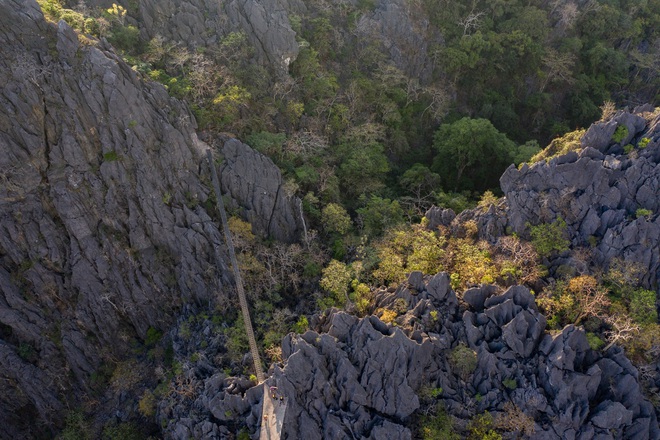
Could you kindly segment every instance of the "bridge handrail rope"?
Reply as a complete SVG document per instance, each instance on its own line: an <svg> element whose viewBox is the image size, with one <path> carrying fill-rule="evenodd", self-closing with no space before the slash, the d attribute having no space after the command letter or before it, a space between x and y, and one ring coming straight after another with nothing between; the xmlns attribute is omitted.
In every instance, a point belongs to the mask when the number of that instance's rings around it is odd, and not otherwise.
<svg viewBox="0 0 660 440"><path fill-rule="evenodd" d="M228 249L237 289L240 306L242 313L251 353L254 364L255 374L259 383L263 383L265 379L252 325L247 301L231 235L228 225L226 213L220 189L219 181L215 165L214 166L211 150L207 148L207 157L212 176L212 180L218 208L221 218L225 238Z"/></svg>

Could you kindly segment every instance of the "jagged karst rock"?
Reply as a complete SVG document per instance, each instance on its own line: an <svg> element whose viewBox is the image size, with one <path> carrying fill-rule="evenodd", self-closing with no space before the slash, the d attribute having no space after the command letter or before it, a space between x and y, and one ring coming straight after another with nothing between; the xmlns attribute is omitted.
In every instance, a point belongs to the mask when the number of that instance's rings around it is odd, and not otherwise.
<svg viewBox="0 0 660 440"><path fill-rule="evenodd" d="M425 217L428 221L427 228L431 230L435 230L439 226L449 226L456 216L453 210L449 209L445 209L434 206L425 212Z"/></svg>
<svg viewBox="0 0 660 440"><path fill-rule="evenodd" d="M273 365L268 383L287 399L287 408L283 429L283 438L338 439L412 438L410 418L420 406L425 389L442 389L439 399L451 415L469 419L477 411L488 411L495 415L505 410L505 403L512 402L535 422L534 439L599 438L617 430L620 439L658 438L660 434L653 406L642 396L635 370L619 349L614 348L604 354L591 351L583 331L571 325L554 337L544 332L545 319L537 310L533 295L525 287L513 286L503 293L497 293L492 285L473 290L471 304L462 316L455 294L449 287L447 273L441 273L433 277L425 276L413 295L406 282L394 292L381 291L377 294L376 307L388 307L404 299L409 309L396 318L397 327L383 322L374 316L359 318L333 308L309 321L313 329L301 335L289 334L283 341L283 364ZM178 438L178 424L182 422L190 433L208 422L203 411L213 411L218 432L222 432L238 420L246 420L249 431L256 435L259 425L257 396L251 388L243 397L222 391L226 383L219 388L207 385L194 402L179 402L167 416L191 413L186 409L193 405L199 414L196 420L172 421L166 431L171 438ZM476 352L476 368L469 375L457 374L449 354L465 342ZM480 337L470 337L470 326Z"/></svg>
<svg viewBox="0 0 660 440"><path fill-rule="evenodd" d="M7 427L1 438L30 438L45 434L38 430L62 428L64 408L75 406L89 389L89 380L108 359L122 359L129 351L130 339L143 340L149 327L166 329L184 303L209 303L232 282L224 263L223 238L213 217L204 207L209 195L208 170L203 153L208 146L197 139L194 119L184 104L168 95L162 85L144 81L106 45L81 45L76 34L64 22L54 25L45 21L35 0L10 0L0 3L0 141L0 174L4 183L0 189L0 341L2 353L0 391L0 426ZM273 234L293 238L296 223L283 201L267 207ZM237 162L244 153L255 161L240 168L244 180L233 189L241 194L241 185L253 185L244 177L273 171L246 146L232 158ZM253 200L237 197L237 203L252 209ZM278 192L279 174L268 188Z"/></svg>
<svg viewBox="0 0 660 440"><path fill-rule="evenodd" d="M581 143L583 147L590 147L607 154L615 145L612 138L618 127L625 127L627 133L617 145L622 146L627 145L639 133L645 128L646 122L644 118L636 114L625 111L620 111L610 119L604 122L597 122L591 125L582 138Z"/></svg>
<svg viewBox="0 0 660 440"><path fill-rule="evenodd" d="M356 28L359 37L379 41L388 52L395 66L413 78L419 78L421 82L428 81L433 71L433 63L429 54L429 46L434 42L441 42L443 38L439 35L429 35L429 22L423 11L417 5L401 0L381 0L377 4L375 9L362 15L357 23Z"/></svg>
<svg viewBox="0 0 660 440"><path fill-rule="evenodd" d="M160 36L169 41L182 44L191 48L202 47L217 48L223 39L232 32L242 32L254 48L257 60L281 73L286 73L290 63L296 59L299 49L295 36L290 24L287 11L294 12L306 9L304 3L298 0L235 0L224 2L209 0L144 0L137 3L137 9L127 0L115 0L114 3L123 5L132 19L141 29L143 39L148 40ZM87 0L88 6L110 7L114 1L102 0Z"/></svg>
<svg viewBox="0 0 660 440"><path fill-rule="evenodd" d="M283 185L281 174L276 165L268 158L235 139L229 139L222 144L220 150L224 157L224 161L221 167L221 182L223 192L232 197L243 210L243 215L253 226L256 231L282 241L291 242L298 238L302 228L302 209L298 199L287 195Z"/></svg>
<svg viewBox="0 0 660 440"><path fill-rule="evenodd" d="M512 166L503 175L500 182L505 195L507 227L518 234L528 234L527 225L553 221L560 216L566 221L569 235L573 245L588 245L595 242L594 261L607 268L612 259L617 257L640 264L644 271L642 282L648 288L656 288L660 269L660 226L658 214L660 210L660 115L648 120L639 115L619 111L609 122L594 124L582 138L583 150L532 165L525 165L519 170ZM621 143L632 143L637 146L629 155L615 149L609 126L626 125L629 134ZM648 210L652 215L635 218L638 209ZM649 139L646 145L639 143L643 139Z"/></svg>

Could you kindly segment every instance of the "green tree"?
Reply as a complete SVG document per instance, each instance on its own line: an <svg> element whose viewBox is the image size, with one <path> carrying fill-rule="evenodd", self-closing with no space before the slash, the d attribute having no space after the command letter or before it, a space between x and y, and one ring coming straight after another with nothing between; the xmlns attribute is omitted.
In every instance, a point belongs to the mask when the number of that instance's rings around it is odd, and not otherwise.
<svg viewBox="0 0 660 440"><path fill-rule="evenodd" d="M336 260L331 260L327 267L322 270L322 277L319 285L331 295L322 299L319 303L320 308L325 308L338 305L343 306L348 299L348 294L350 285L353 278L351 268L345 264Z"/></svg>
<svg viewBox="0 0 660 440"><path fill-rule="evenodd" d="M512 162L512 155L516 148L515 144L499 131L487 119L478 119L464 118L451 124L443 124L434 135L434 146L438 154L433 161L433 170L439 173L449 187L456 191L464 189L483 191L497 186L499 177L504 169Z"/></svg>
<svg viewBox="0 0 660 440"><path fill-rule="evenodd" d="M528 225L532 239L532 244L540 256L544 257L548 256L554 252L562 252L568 249L570 242L567 237L567 226L562 217L558 217L553 223L545 223L534 226Z"/></svg>
<svg viewBox="0 0 660 440"><path fill-rule="evenodd" d="M367 201L365 206L357 210L358 215L366 234L372 236L379 236L387 229L403 222L403 210L398 202L376 196L373 196Z"/></svg>
<svg viewBox="0 0 660 440"><path fill-rule="evenodd" d="M335 233L341 235L347 234L351 227L351 220L346 210L340 205L334 203L330 203L325 207L323 208L321 220L325 231L331 234Z"/></svg>

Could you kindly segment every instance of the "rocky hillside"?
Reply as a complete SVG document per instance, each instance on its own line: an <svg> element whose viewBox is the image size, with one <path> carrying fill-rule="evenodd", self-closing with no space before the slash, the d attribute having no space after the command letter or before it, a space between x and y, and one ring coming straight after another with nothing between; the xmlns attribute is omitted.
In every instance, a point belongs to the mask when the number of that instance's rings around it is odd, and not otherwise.
<svg viewBox="0 0 660 440"><path fill-rule="evenodd" d="M534 297L526 287L514 286L503 292L498 287L485 285L457 294L451 289L449 275L444 272L429 278L415 271L399 289L379 292L369 312L393 310L394 316L388 324L374 316L361 318L333 309L313 317L308 333L287 336L282 345L282 363L271 366L269 383L288 399L284 426L285 438L417 438L445 412L453 417L454 430L464 436L474 431L474 414L490 413L493 426L515 438L559 439L568 438L660 438L656 411L640 384L640 373L617 346L603 352L591 349L584 328L570 325L557 332L547 330L545 317L539 312ZM430 230L442 224L458 234L467 220L475 221L479 236L493 242L512 231L527 237L531 225L547 224L563 217L568 241L566 251L548 255L544 261L550 272L544 284L568 270L583 274L607 270L615 257L642 267L641 283L657 292L660 226L657 214L660 148L660 118L652 107L641 107L632 112L619 112L593 126L571 144L553 144L537 163L510 168L501 179L505 197L495 204L455 215L451 210L433 209L426 214ZM158 416L169 438L203 437L222 438L242 428L253 434L259 429L261 410L261 389L211 368L206 361L186 362L184 374L196 392L163 400ZM657 390L660 380L657 361L645 369L646 386ZM585 261L578 253L588 247L595 258ZM201 346L178 351L185 360ZM203 359L213 359L216 348L204 351ZM210 324L203 324L198 331L208 333Z"/></svg>
<svg viewBox="0 0 660 440"><path fill-rule="evenodd" d="M359 318L333 309L315 317L308 332L301 335L288 335L283 342L283 363L271 367L269 383L288 399L282 438L331 438L408 439L422 435L439 408L455 417L455 432L470 432L466 422L473 414L488 411L495 420L494 425L509 431L511 435L537 439L594 438L658 439L660 434L655 410L641 392L637 371L618 347L603 354L591 350L583 330L569 326L556 335L545 332L546 320L538 311L532 294L525 287L515 286L500 294L492 285L467 290L459 302L446 273L424 278L419 272L412 273L407 283L393 292L379 292L376 307L399 308L401 314L389 325L374 316ZM186 372L197 391L192 395L172 394L176 397L162 403L159 417L166 427L166 438L228 438L232 428L245 422L250 433L257 432L261 414L261 387L251 388L219 372L212 374L198 365Z"/></svg>
<svg viewBox="0 0 660 440"><path fill-rule="evenodd" d="M286 11L305 10L304 2L294 0L290 1L270 0L266 1L240 0L225 2L219 2L200 0L170 1L150 0L132 3L125 1L91 0L86 2L87 7L109 8L114 3L124 5L130 13L130 18L140 26L143 38L149 40L158 36L172 42L183 42L191 48L217 46L221 39L233 32L242 32L247 36L256 53L256 59L260 62L268 65L281 74L287 71L288 66L296 58L299 48Z"/></svg>
<svg viewBox="0 0 660 440"><path fill-rule="evenodd" d="M525 165L520 170L510 167L501 179L501 185L506 197L507 226L517 233L524 233L528 222L534 224L553 221L560 217L566 221L572 247L593 246L595 263L606 267L614 257L638 263L644 268L643 282L648 288L657 289L660 276L660 193L660 117L653 113L653 106L643 106L632 112L619 112L608 120L592 125L583 136L577 150L532 166Z"/></svg>
<svg viewBox="0 0 660 440"><path fill-rule="evenodd" d="M215 207L209 196L209 175L203 152L209 147L197 139L194 120L184 103L170 97L161 85L143 80L107 46L84 43L63 21L56 25L47 22L33 0L11 0L0 3L0 150L0 339L0 438L30 438L62 427L65 413L90 395L91 388L109 362L120 361L153 330L166 330L184 305L226 300L227 275L222 235L213 219ZM282 195L280 173L270 161L234 139L214 139L219 158L224 151L223 189L232 196L235 209L254 221L255 232L291 241L298 232L298 204Z"/></svg>

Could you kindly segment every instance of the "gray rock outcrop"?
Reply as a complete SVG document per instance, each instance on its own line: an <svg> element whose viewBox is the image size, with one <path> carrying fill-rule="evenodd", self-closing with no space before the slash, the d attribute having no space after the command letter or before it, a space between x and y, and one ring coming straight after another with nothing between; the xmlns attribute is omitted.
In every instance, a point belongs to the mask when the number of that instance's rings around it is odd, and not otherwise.
<svg viewBox="0 0 660 440"><path fill-rule="evenodd" d="M232 282L224 263L224 245L209 198L208 173L203 154L208 146L196 139L194 119L184 104L169 96L160 84L146 83L108 47L80 44L78 37L63 21L56 25L45 21L35 0L8 0L0 3L0 146L0 346L0 414L1 438L29 438L42 435L38 427L61 428L64 408L77 405L89 389L90 380L106 361L126 357L131 340L143 340L149 327L165 329L185 303L210 303ZM267 178L268 191L279 193L281 179L275 166L244 145L231 156L236 165L248 154L250 161L232 169L241 173L241 181L229 185L239 210L244 207L258 232L292 239L295 235L295 220L290 219L296 202L276 198L257 207L250 178Z"/></svg>
<svg viewBox="0 0 660 440"><path fill-rule="evenodd" d="M131 7L131 2L126 0L87 0L88 6L110 7L113 2L124 6L133 20L138 24L146 41L159 35L169 41L182 44L190 48L202 47L217 48L223 38L233 32L243 32L254 49L258 61L281 72L287 72L288 65L296 59L299 48L289 21L288 12L304 9L304 4L298 0L235 0L224 2L209 0L144 0L137 2L137 10Z"/></svg>
<svg viewBox="0 0 660 440"><path fill-rule="evenodd" d="M401 0L380 0L374 10L363 13L356 24L356 32L358 39L358 44L374 41L378 41L389 55L395 66L412 78L418 78L422 82L428 81L433 71L433 63L429 54L429 48L432 44L441 42L442 38L438 35L431 35L429 19L424 10L417 3Z"/></svg>
<svg viewBox="0 0 660 440"><path fill-rule="evenodd" d="M569 326L553 337L545 332L546 319L537 311L533 295L524 287L514 286L501 294L493 285L472 289L468 308L462 312L445 272L432 277L425 277L423 284L412 290L410 281L393 292L384 291L377 294L376 307L393 307L402 302L407 305L392 324L386 324L374 316L360 318L332 309L309 321L313 329L301 335L288 335L283 342L283 364L273 365L269 381L286 400L287 408L283 428L283 438L338 439L371 438L412 438L411 418L429 396L427 390L442 390L437 397L452 416L465 419L487 410L496 417L506 417L508 405L514 404L531 422L527 437L536 439L605 438L617 431L616 439L660 438L657 419L652 404L641 394L636 370L617 347L604 354L592 351L582 330ZM207 414L215 415L214 432L228 432L240 420L244 420L250 432L256 434L260 421L260 387L241 390L233 380L206 380L194 402L164 405L171 410L160 417L170 421L173 413L189 414L188 405L196 408L198 418L169 423L167 438L184 439L177 432L194 432L209 423ZM467 371L465 350L460 358L451 354L461 348L473 353L475 361Z"/></svg>
<svg viewBox="0 0 660 440"><path fill-rule="evenodd" d="M523 235L528 233L527 225L551 222L560 216L566 221L568 233L573 246L593 246L595 262L605 267L616 257L639 264L644 272L642 282L648 288L657 288L660 274L660 184L660 117L648 112L640 114L619 111L610 121L593 124L582 138L582 150L531 165L524 165L519 169L512 166L505 172L500 181L505 197L504 215L498 218L506 218L506 226L512 231ZM619 143L611 138L618 127L627 127L621 132L626 134ZM624 153L622 145L629 145L630 153ZM499 228L499 234L503 234L503 228Z"/></svg>
<svg viewBox="0 0 660 440"><path fill-rule="evenodd" d="M242 210L242 217L247 219L256 231L281 241L291 242L299 238L303 228L301 206L296 197L286 194L280 172L276 165L268 158L235 139L229 139L223 143L219 149L225 159L221 167L221 182L223 193L230 195L234 202L235 207Z"/></svg>

